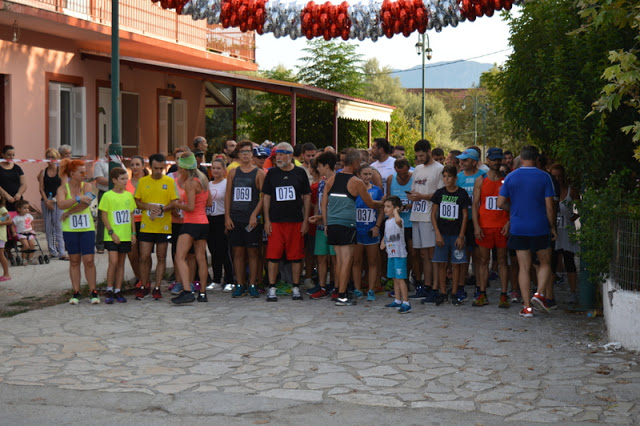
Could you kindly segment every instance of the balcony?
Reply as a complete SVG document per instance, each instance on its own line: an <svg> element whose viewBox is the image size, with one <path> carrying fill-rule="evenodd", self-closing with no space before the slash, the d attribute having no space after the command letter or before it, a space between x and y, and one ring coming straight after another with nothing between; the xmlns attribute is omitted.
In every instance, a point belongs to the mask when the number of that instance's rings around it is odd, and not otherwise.
<svg viewBox="0 0 640 426"><path fill-rule="evenodd" d="M120 30L190 47L205 52L212 52L249 62L255 62L255 33L251 32L243 33L236 29L225 29L218 25L208 25L205 20L195 21L189 16L176 15L175 11L162 9L159 4L153 3L149 0L120 0L119 7L119 22ZM111 26L111 0L9 0L5 2L19 4L68 16L109 27Z"/></svg>

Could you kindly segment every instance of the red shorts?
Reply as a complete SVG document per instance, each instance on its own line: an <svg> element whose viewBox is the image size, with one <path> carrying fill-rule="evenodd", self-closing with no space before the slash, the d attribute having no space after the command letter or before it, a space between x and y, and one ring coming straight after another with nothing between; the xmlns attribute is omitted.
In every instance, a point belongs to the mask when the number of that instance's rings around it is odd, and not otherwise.
<svg viewBox="0 0 640 426"><path fill-rule="evenodd" d="M482 230L484 237L482 240L476 239L476 244L481 247L489 249L496 248L507 248L507 244L508 240L507 236L501 234L502 228L482 228Z"/></svg>
<svg viewBox="0 0 640 426"><path fill-rule="evenodd" d="M286 223L272 223L272 233L268 238L266 256L267 260L279 261L286 251L286 259L292 261L298 261L304 258L304 239L301 233L302 222L290 222Z"/></svg>

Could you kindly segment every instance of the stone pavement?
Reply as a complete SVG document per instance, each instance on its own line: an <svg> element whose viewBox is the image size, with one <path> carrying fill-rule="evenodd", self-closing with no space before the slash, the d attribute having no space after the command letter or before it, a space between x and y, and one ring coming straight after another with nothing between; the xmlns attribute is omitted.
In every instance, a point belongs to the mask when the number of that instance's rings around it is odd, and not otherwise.
<svg viewBox="0 0 640 426"><path fill-rule="evenodd" d="M3 319L0 344L0 424L40 424L86 422L89 418L93 424L212 424L401 424L536 422L605 422L621 424L637 423L640 416L640 369L637 355L623 350L608 354L601 346L604 333L604 321L557 310L550 315L537 314L532 320L518 317L518 308L497 309L497 287L490 288L491 305L483 307L414 305L414 313L402 315L384 307L387 297L349 307L336 307L327 300L295 302L286 297L275 303L266 303L264 299L233 299L226 293L214 292L207 303L173 306L167 291L161 302L148 299L116 305L90 305L86 298L79 306L60 305Z"/></svg>

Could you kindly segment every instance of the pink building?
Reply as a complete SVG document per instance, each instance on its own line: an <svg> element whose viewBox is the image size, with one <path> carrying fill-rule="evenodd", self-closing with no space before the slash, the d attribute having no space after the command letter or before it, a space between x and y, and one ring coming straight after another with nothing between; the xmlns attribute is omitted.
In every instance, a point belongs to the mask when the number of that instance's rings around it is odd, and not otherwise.
<svg viewBox="0 0 640 426"><path fill-rule="evenodd" d="M72 146L74 156L92 160L100 156L106 143L111 142L111 85L110 81L111 27L111 0L0 0L0 146L11 145L16 146L16 157L22 159L42 159L47 148L68 144ZM255 71L255 34L221 29L166 10L148 0L120 0L120 54L124 59L121 65L121 140L125 157L139 153L146 156L156 152L170 153L174 146L189 144L194 136L204 134L204 112L208 93L205 79L191 77L178 72L181 67L196 67L221 71ZM25 199L38 202L36 174L45 165L20 163L27 177L28 189ZM177 69L151 67L151 63L168 63Z"/></svg>

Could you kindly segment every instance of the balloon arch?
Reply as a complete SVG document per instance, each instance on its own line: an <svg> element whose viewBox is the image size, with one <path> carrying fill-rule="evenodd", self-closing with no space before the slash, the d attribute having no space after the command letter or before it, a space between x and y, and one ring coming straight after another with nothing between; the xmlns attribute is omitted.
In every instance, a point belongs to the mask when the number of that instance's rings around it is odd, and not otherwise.
<svg viewBox="0 0 640 426"><path fill-rule="evenodd" d="M420 33L433 29L438 31L447 26L455 27L464 20L474 21L477 17L492 16L496 11L511 9L512 5L520 3L525 0L392 0L362 2L353 4L344 1L340 4L325 3L320 5L311 0L306 4L276 0L151 0L160 3L164 9L175 9L178 14L191 15L194 20L207 20L209 24L221 24L224 28L237 27L243 32L255 31L259 34L272 33L276 38L289 36L292 40L304 36L309 39L322 37L326 40L340 37L344 40L357 39L361 41L368 38L374 41L383 36L390 38L397 34L402 34L407 37L416 30Z"/></svg>

